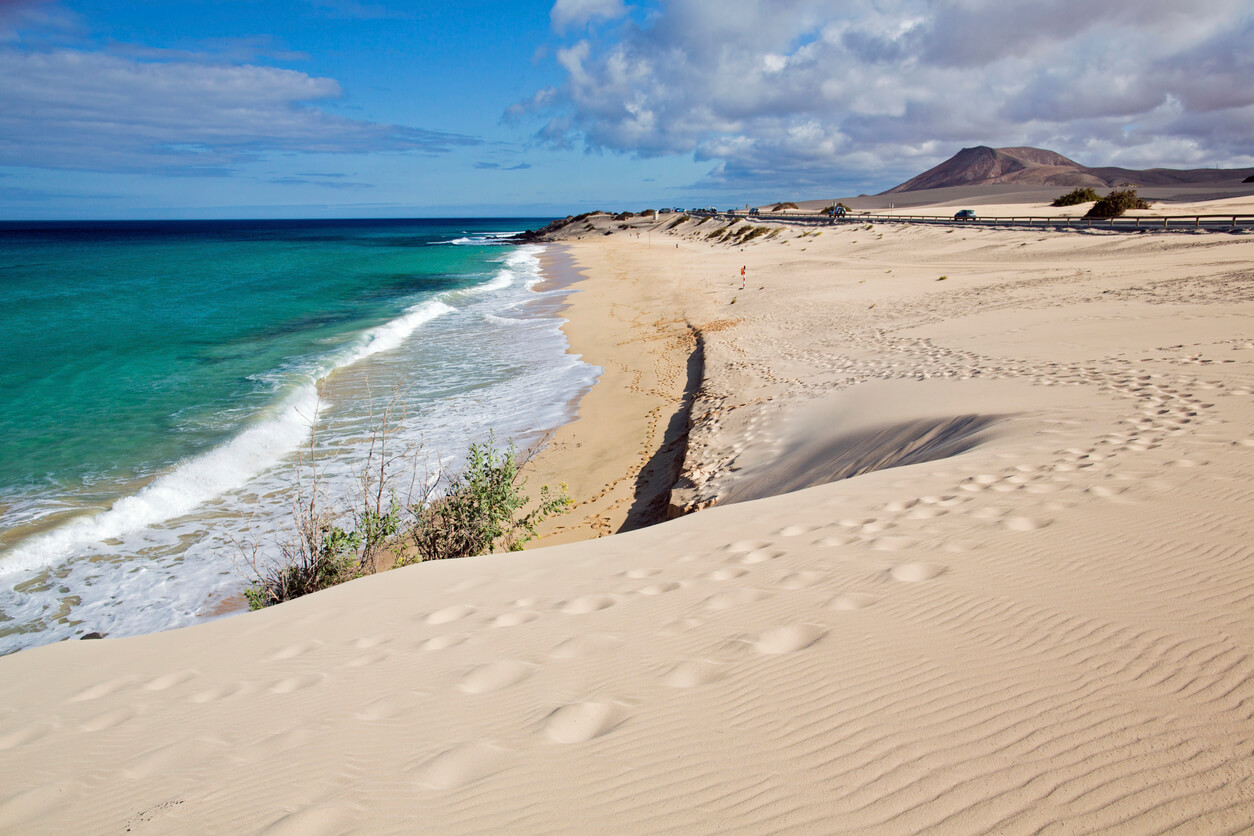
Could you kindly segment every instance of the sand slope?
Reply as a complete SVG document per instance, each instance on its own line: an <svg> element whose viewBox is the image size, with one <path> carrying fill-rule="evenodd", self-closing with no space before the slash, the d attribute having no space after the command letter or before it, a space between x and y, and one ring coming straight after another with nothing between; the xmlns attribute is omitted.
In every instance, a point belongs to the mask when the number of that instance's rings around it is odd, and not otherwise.
<svg viewBox="0 0 1254 836"><path fill-rule="evenodd" d="M720 505L642 531L519 554L418 566L366 579L265 612L162 635L44 647L0 660L0 830L7 832L416 832L602 833L1240 831L1254 822L1254 238L1222 235L1131 236L859 228L800 238L796 230L738 249L701 244L692 228L662 242L618 235L570 244L577 261L684 285L682 316L702 334L705 369L677 503ZM853 461L859 475L825 484ZM739 291L740 265L748 264L751 290Z"/></svg>

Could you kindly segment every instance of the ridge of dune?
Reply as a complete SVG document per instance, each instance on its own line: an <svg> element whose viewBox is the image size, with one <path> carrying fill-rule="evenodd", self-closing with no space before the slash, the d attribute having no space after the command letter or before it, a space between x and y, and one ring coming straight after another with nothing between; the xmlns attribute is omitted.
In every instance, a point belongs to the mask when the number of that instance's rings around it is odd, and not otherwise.
<svg viewBox="0 0 1254 836"><path fill-rule="evenodd" d="M418 565L354 582L265 611L153 636L44 646L0 660L0 831L347 833L834 832L1239 831L1254 826L1254 298L1254 237L1213 233L1145 235L851 224L821 229L774 226L747 242L737 222L595 216L558 244L586 271L585 303L599 282L620 282L637 338L585 346L630 370L655 363L641 348L671 339L651 326L665 316L701 331L703 362L670 506L690 514L629 533L513 554ZM582 305L572 351L597 338L597 304Z"/></svg>

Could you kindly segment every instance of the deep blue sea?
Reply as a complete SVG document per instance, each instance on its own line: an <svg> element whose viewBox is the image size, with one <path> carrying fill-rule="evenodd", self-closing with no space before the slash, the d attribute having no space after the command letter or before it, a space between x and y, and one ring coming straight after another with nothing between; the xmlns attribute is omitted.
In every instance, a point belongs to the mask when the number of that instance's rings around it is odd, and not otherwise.
<svg viewBox="0 0 1254 836"><path fill-rule="evenodd" d="M539 293L541 247L503 244L503 235L543 224L546 219L472 220L0 223L0 653L96 631L118 636L164 629L206 618L244 588L240 546L254 543L269 558L289 526L296 460L312 456L330 495L349 495L374 415L402 415L393 444L421 445L423 458L448 464L489 432L524 445L569 419L570 404L600 372L570 354L549 292Z"/></svg>

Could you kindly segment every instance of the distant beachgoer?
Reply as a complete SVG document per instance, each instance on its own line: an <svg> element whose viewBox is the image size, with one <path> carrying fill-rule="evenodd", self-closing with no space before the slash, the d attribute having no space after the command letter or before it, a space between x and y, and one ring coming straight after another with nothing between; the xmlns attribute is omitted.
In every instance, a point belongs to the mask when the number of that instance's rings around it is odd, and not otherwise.
<svg viewBox="0 0 1254 836"><path fill-rule="evenodd" d="M741 277L742 281L741 290L745 289L746 277L746 267L742 266L741 273Z"/></svg>

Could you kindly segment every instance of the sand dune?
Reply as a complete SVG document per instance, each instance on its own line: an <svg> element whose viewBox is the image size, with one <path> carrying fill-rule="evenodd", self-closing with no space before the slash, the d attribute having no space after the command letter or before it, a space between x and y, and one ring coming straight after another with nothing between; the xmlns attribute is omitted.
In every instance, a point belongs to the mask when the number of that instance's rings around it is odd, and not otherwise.
<svg viewBox="0 0 1254 836"><path fill-rule="evenodd" d="M703 355L675 506L705 510L634 532L515 554L422 565L365 579L264 612L156 636L46 646L0 660L0 830L7 832L421 832L602 833L1240 831L1254 822L1254 237L1215 234L1127 235L880 227L782 231L736 248L707 242L714 222L662 231L663 223L565 244L586 278L571 314L581 325L574 348L634 367L684 368L693 350ZM620 422L607 405L568 428L580 441L559 454L621 447L615 465L586 465L634 475L665 442L649 423L658 403L623 398ZM659 355L641 353L663 318L698 336ZM633 305L638 340L595 336L619 303Z"/></svg>

